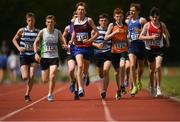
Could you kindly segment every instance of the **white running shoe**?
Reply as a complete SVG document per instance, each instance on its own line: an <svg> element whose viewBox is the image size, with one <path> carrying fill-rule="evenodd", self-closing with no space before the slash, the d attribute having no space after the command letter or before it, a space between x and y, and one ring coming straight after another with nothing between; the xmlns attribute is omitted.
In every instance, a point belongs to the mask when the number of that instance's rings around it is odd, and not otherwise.
<svg viewBox="0 0 180 122"><path fill-rule="evenodd" d="M162 95L162 93L159 87L157 87L157 91L156 95L157 97Z"/></svg>

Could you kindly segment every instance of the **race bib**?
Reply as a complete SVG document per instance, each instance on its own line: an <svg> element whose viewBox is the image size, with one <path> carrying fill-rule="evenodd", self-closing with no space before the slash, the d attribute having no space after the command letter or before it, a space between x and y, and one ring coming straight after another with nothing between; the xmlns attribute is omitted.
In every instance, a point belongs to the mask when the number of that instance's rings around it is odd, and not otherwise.
<svg viewBox="0 0 180 122"><path fill-rule="evenodd" d="M29 42L25 42L25 49L28 50L33 50L33 43Z"/></svg>
<svg viewBox="0 0 180 122"><path fill-rule="evenodd" d="M138 40L139 39L139 35L141 34L137 33L132 33L131 36L131 40Z"/></svg>
<svg viewBox="0 0 180 122"><path fill-rule="evenodd" d="M147 41L147 44L150 46L160 46L161 44L159 39L157 40L151 40Z"/></svg>
<svg viewBox="0 0 180 122"><path fill-rule="evenodd" d="M121 41L117 41L114 43L114 47L117 49L125 49L127 47L127 43L128 42L124 41L119 42Z"/></svg>
<svg viewBox="0 0 180 122"><path fill-rule="evenodd" d="M45 47L45 50L48 51L56 51L57 50L57 46L53 43L47 43Z"/></svg>
<svg viewBox="0 0 180 122"><path fill-rule="evenodd" d="M76 33L76 37L78 42L82 42L84 39L88 39L88 33L86 32L82 32L84 33Z"/></svg>

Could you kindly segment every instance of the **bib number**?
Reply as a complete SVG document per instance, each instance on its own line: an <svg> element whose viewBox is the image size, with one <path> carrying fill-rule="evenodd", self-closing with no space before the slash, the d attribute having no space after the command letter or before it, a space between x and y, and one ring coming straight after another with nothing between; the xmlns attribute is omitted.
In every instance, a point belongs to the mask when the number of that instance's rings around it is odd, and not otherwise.
<svg viewBox="0 0 180 122"><path fill-rule="evenodd" d="M29 42L26 42L25 45L25 49L28 50L33 50L33 44Z"/></svg>
<svg viewBox="0 0 180 122"><path fill-rule="evenodd" d="M131 34L131 39L134 40L138 40L139 36L140 35L136 33L132 33L134 34Z"/></svg>
<svg viewBox="0 0 180 122"><path fill-rule="evenodd" d="M82 42L83 40L88 39L88 33L76 33L76 37L78 42Z"/></svg>
<svg viewBox="0 0 180 122"><path fill-rule="evenodd" d="M118 41L114 43L114 47L117 49L123 49L127 47L127 42L126 41L120 42L119 43Z"/></svg>

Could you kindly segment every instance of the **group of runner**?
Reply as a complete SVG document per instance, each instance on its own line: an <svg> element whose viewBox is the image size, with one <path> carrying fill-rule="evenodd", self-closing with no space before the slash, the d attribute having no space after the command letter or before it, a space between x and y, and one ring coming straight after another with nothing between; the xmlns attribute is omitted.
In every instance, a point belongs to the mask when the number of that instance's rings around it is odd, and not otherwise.
<svg viewBox="0 0 180 122"><path fill-rule="evenodd" d="M109 23L109 16L105 13L99 15L99 26L95 26L94 22L91 17L86 17L87 9L87 5L83 2L76 3L76 9L71 20L71 23L65 28L64 33L54 27L56 23L55 16L49 14L46 18L46 27L40 31L34 27L35 21L34 13L27 13L26 18L27 26L19 29L12 41L20 53L20 59L22 79L27 82L27 89L24 97L25 101L31 101L30 94L32 88L35 68L36 62L40 63L42 74L42 82L49 82L49 92L47 98L50 102L54 100L53 96L53 92L55 85L55 79L59 63L58 46L59 41L65 50L66 49L68 53L68 61L70 80L71 80L70 87L70 91L74 93L74 99L78 100L85 95L84 85L89 86L89 74L88 74L90 59L95 55L97 64L99 75L103 82L100 97L105 100L109 81L109 73L111 65L113 65L117 84L117 91L115 96L116 100L120 99L122 94L126 94L127 83L131 88L130 95L135 96L142 86L141 79L143 72L144 61L146 55L149 66L149 70L151 89L152 94L157 96L161 95L160 85L161 77L161 67L164 51L164 46L169 47L169 38L170 36L165 24L160 21L160 13L158 8L154 7L150 10L150 20L148 23L145 18L139 16L140 10L140 5L136 3L131 3L129 14L126 18L122 9L120 8L115 8L113 12L114 22ZM77 66L77 72L76 77L74 72ZM163 39L166 41L165 46Z"/></svg>

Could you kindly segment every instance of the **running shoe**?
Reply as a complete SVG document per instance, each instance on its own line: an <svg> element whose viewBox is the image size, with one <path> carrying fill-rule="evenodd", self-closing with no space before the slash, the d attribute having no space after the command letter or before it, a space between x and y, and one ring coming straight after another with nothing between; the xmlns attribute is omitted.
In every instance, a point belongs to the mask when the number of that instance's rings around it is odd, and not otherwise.
<svg viewBox="0 0 180 122"><path fill-rule="evenodd" d="M118 90L116 93L115 98L116 100L120 100L121 98L121 90Z"/></svg>
<svg viewBox="0 0 180 122"><path fill-rule="evenodd" d="M89 76L84 76L83 79L86 86L88 86L90 83Z"/></svg>
<svg viewBox="0 0 180 122"><path fill-rule="evenodd" d="M72 81L69 88L72 93L75 91L75 81Z"/></svg>
<svg viewBox="0 0 180 122"><path fill-rule="evenodd" d="M25 95L24 98L25 101L27 102L31 101L31 99L29 95Z"/></svg>
<svg viewBox="0 0 180 122"><path fill-rule="evenodd" d="M133 87L130 93L132 95L130 96L135 96L135 93L136 95L138 91L137 87Z"/></svg>
<svg viewBox="0 0 180 122"><path fill-rule="evenodd" d="M52 95L49 95L47 98L47 99L49 102L53 102L53 100L54 100Z"/></svg>
<svg viewBox="0 0 180 122"><path fill-rule="evenodd" d="M78 93L79 97L83 97L84 95L84 90L79 90Z"/></svg>
<svg viewBox="0 0 180 122"><path fill-rule="evenodd" d="M157 90L156 97L163 95L162 94L161 89L158 87L157 86Z"/></svg>
<svg viewBox="0 0 180 122"><path fill-rule="evenodd" d="M140 91L142 88L142 84L140 80L137 84L137 89Z"/></svg>
<svg viewBox="0 0 180 122"><path fill-rule="evenodd" d="M78 91L74 91L74 100L79 100L80 98L78 94Z"/></svg>
<svg viewBox="0 0 180 122"><path fill-rule="evenodd" d="M127 92L126 93L126 88L123 84L121 87L121 93L126 94Z"/></svg>
<svg viewBox="0 0 180 122"><path fill-rule="evenodd" d="M106 98L106 92L104 90L101 94L101 98L104 99Z"/></svg>

